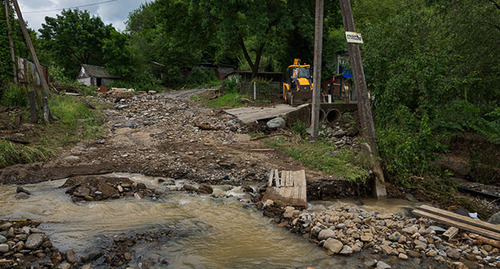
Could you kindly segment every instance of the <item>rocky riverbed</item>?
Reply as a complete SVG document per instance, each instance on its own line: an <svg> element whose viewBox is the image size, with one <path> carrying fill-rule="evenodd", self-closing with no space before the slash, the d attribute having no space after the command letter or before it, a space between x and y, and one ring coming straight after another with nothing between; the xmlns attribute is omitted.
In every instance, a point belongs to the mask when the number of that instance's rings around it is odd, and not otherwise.
<svg viewBox="0 0 500 269"><path fill-rule="evenodd" d="M70 264L75 262L76 257L73 251L69 251L64 254L54 247L49 239L41 230L37 228L41 223L29 220L9 221L4 221L0 220L0 268L52 268L59 265L59 268L70 268Z"/></svg>
<svg viewBox="0 0 500 269"><path fill-rule="evenodd" d="M476 239L477 235L464 232L450 240L442 235L448 228L429 219L412 216L410 209L403 210L395 214L391 213L380 213L373 211L369 212L361 208L355 206L331 208L319 211L302 210L284 206L271 200L259 204L266 216L273 218L278 225L286 228L292 232L302 235L319 246L322 246L330 255L351 255L366 251L371 254L365 263L366 267L388 268L392 266L399 267L399 260L414 260L415 263L424 265L431 260L438 262L439 266L448 266L452 268L500 268L500 249ZM367 256L363 255L363 260Z"/></svg>

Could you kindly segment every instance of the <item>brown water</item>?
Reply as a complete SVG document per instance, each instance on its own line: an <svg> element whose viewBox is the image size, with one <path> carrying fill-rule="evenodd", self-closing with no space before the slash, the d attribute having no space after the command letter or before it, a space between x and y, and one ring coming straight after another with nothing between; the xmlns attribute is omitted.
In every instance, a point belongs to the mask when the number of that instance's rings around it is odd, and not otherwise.
<svg viewBox="0 0 500 269"><path fill-rule="evenodd" d="M136 256L166 258L170 263L169 268L303 268L310 266L317 268L331 268L341 264L347 268L357 267L360 263L357 258L331 257L326 255L324 251L300 236L292 234L284 229L272 224L255 208L246 206L236 198L214 198L210 196L200 196L177 192L169 193L164 200L155 201L148 199L138 200L134 198L97 202L73 203L68 195L64 193L65 189L57 189L65 180L23 186L33 193L28 200L14 200L16 186L0 186L0 219L23 219L27 218L44 222L40 227L51 239L54 245L62 251L73 249L80 254L101 244L103 239L119 233L130 233L152 229L170 229L183 236L181 237L153 243L142 243L135 246ZM112 174L116 176L124 176L158 189L166 188L156 184L152 178L139 175L121 174ZM238 190L228 190L232 193L238 193Z"/></svg>

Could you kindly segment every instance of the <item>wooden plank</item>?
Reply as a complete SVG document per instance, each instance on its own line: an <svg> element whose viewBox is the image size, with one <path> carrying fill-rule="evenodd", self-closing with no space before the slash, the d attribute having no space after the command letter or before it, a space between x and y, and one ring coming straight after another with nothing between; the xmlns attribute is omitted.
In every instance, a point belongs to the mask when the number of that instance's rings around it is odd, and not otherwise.
<svg viewBox="0 0 500 269"><path fill-rule="evenodd" d="M483 228L498 233L500 233L500 226L492 224L479 220L474 219L445 210L426 205L423 205L419 207L416 207L421 210L425 211L438 215L449 218L475 226Z"/></svg>
<svg viewBox="0 0 500 269"><path fill-rule="evenodd" d="M479 234L496 240L500 240L500 233L498 233L482 228L478 227L465 223L438 215L417 209L411 211L416 215L427 218L435 220L435 221L459 228L465 230Z"/></svg>
<svg viewBox="0 0 500 269"><path fill-rule="evenodd" d="M276 187L277 185L278 187L279 175L278 169L275 169L275 172L274 179L276 183Z"/></svg>
<svg viewBox="0 0 500 269"><path fill-rule="evenodd" d="M268 182L268 187L272 187L273 180L274 170L275 169L271 169L270 172Z"/></svg>
<svg viewBox="0 0 500 269"><path fill-rule="evenodd" d="M295 171L296 174L294 182L294 186L306 186L305 175L305 171L303 170L299 170L301 171Z"/></svg>
<svg viewBox="0 0 500 269"><path fill-rule="evenodd" d="M449 240L453 238L454 236L458 234L459 230L458 228L454 227L450 227L448 230L443 233L443 236L447 238Z"/></svg>
<svg viewBox="0 0 500 269"><path fill-rule="evenodd" d="M290 173L289 171L290 175L286 184L287 187L292 187L294 186L294 182L295 178L294 171L290 171Z"/></svg>
<svg viewBox="0 0 500 269"><path fill-rule="evenodd" d="M290 176L291 172L289 171L283 171L282 174L282 186L285 187L288 185L288 181L290 180Z"/></svg>

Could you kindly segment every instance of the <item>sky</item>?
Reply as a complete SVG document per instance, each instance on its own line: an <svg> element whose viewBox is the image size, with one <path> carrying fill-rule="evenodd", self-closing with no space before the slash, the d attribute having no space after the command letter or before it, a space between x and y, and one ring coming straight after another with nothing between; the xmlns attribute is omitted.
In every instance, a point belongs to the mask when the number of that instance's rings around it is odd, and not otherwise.
<svg viewBox="0 0 500 269"><path fill-rule="evenodd" d="M18 0L21 10L23 14L24 20L28 22L28 27L37 31L41 28L42 23L45 23L45 16L56 17L57 14L60 14L63 8L72 8L78 6L85 6L83 7L79 7L80 10L87 10L91 15L98 16L102 19L105 24L112 24L117 30L121 31L125 30L125 24L130 12L138 8L141 4L152 1L150 0L68 0Z"/></svg>

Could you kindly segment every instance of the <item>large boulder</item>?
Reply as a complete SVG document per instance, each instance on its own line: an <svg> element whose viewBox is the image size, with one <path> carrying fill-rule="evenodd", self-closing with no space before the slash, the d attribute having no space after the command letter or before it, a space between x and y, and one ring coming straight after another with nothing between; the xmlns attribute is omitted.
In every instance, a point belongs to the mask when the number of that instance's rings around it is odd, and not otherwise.
<svg viewBox="0 0 500 269"><path fill-rule="evenodd" d="M319 232L318 236L318 240L323 240L333 237L335 237L335 232L333 230L329 229L323 229L323 230Z"/></svg>
<svg viewBox="0 0 500 269"><path fill-rule="evenodd" d="M325 242L323 246L330 254L335 254L339 253L342 249L343 247L343 243L336 239L330 238L328 238Z"/></svg>
<svg viewBox="0 0 500 269"><path fill-rule="evenodd" d="M277 117L267 122L266 124L269 128L274 129L280 128L284 128L286 127L286 123L285 119L281 118L282 117Z"/></svg>

